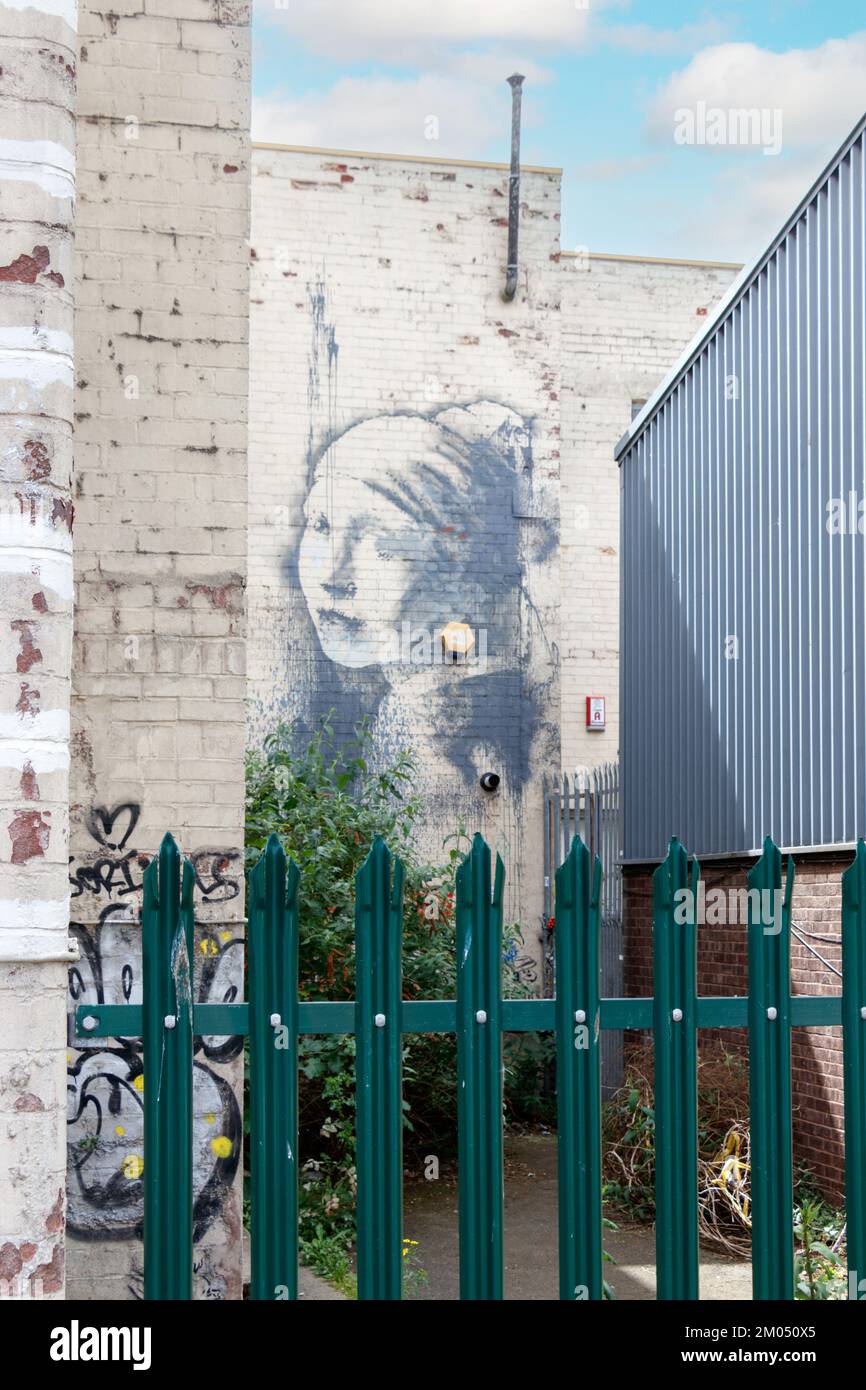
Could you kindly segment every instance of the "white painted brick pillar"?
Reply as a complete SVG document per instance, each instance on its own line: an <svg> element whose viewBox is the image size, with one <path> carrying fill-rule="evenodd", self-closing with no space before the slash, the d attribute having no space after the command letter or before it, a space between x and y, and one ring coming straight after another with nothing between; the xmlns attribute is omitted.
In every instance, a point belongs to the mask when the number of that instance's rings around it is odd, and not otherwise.
<svg viewBox="0 0 866 1390"><path fill-rule="evenodd" d="M64 1297L66 1067L65 1002L68 961L68 793L70 669L72 633L72 551L73 307L72 278L77 10L75 0L0 0L0 65L4 74L0 102L0 1154L0 1296Z"/></svg>

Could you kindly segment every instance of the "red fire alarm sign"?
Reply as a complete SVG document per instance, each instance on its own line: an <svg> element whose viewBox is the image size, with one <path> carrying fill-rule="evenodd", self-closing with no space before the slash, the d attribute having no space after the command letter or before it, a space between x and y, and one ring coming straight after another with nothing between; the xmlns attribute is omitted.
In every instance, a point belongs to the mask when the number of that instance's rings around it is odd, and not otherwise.
<svg viewBox="0 0 866 1390"><path fill-rule="evenodd" d="M605 696L586 696L586 729L597 731L603 731L605 727Z"/></svg>

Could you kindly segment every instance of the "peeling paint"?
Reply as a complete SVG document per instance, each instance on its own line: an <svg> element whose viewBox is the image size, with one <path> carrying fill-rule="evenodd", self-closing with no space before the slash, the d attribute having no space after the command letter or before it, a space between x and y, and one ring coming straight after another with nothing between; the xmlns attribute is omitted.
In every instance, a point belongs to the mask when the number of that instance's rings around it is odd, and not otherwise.
<svg viewBox="0 0 866 1390"><path fill-rule="evenodd" d="M34 246L30 254L22 253L10 263L0 267L0 282L16 282L28 285L34 284L41 273L46 270L50 262L50 255L48 247L43 245Z"/></svg>
<svg viewBox="0 0 866 1390"><path fill-rule="evenodd" d="M12 630L19 635L20 650L16 659L16 669L19 674L24 674L30 671L33 666L44 659L42 652L36 644L33 621L18 619L12 621L10 625Z"/></svg>
<svg viewBox="0 0 866 1390"><path fill-rule="evenodd" d="M34 858L43 857L49 845L50 835L50 812L21 810L15 813L8 827L8 832L12 845L11 860L12 864L23 864Z"/></svg>
<svg viewBox="0 0 866 1390"><path fill-rule="evenodd" d="M32 762L28 759L25 763L21 773L20 784L20 788L22 796L29 800L40 800L40 795L38 783Z"/></svg>
<svg viewBox="0 0 866 1390"><path fill-rule="evenodd" d="M24 181L34 183L50 196L55 198L72 199L75 191L74 182L75 163L72 151L59 143L45 140L23 140L0 138L0 181Z"/></svg>

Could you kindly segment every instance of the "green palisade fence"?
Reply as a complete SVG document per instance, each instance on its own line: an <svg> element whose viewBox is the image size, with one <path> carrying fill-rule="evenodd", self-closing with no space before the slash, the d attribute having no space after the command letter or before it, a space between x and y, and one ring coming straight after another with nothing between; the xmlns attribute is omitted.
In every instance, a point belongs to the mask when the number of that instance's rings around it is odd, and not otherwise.
<svg viewBox="0 0 866 1390"><path fill-rule="evenodd" d="M751 1163L753 1296L755 1300L792 1300L794 1284L791 1082L790 907L794 876L793 860L789 858L784 903L781 912L776 909L782 882L781 853L768 837L762 857L748 874L749 900L748 950L749 992L750 1158ZM755 889L761 894L759 908L751 895Z"/></svg>
<svg viewBox="0 0 866 1390"><path fill-rule="evenodd" d="M145 1263L145 1298L150 1299L189 1299L191 1295L192 1261L192 1180L193 1002L192 989L194 872L189 860L182 864L174 838L165 835L157 858L148 866L143 879L142 936L143 999L141 1028L144 1072L144 1226L147 1233L147 1257Z"/></svg>
<svg viewBox="0 0 866 1390"><path fill-rule="evenodd" d="M356 1123L358 1299L400 1299L402 1278L402 999L401 960L403 908L403 868L398 858L391 881L391 854L378 836L356 879Z"/></svg>
<svg viewBox="0 0 866 1390"><path fill-rule="evenodd" d="M458 1194L461 1300L495 1300L503 1297L503 1222L504 1188L502 1122L501 984L502 964L502 898L505 868L497 854L494 884L491 890L491 851L479 834L475 836L470 854L457 871L456 888L458 1092Z"/></svg>
<svg viewBox="0 0 866 1390"><path fill-rule="evenodd" d="M854 861L842 878L842 951L843 963L842 1014L844 1061L845 1131L847 1220L847 1251L849 1275L849 1298L857 1299L866 1295L866 843L860 838Z"/></svg>
<svg viewBox="0 0 866 1390"><path fill-rule="evenodd" d="M278 838L271 834L265 850L250 877L248 938L251 1229L251 1297L256 1300L297 1299L298 1258L298 1116L298 868L293 862L288 865Z"/></svg>
<svg viewBox="0 0 866 1390"><path fill-rule="evenodd" d="M458 1109L460 1288L463 1300L503 1298L502 1032L556 1031L557 1068L560 1299L593 1302L603 1297L600 1033L606 1029L650 1029L654 1037L658 1298L698 1298L696 1069L698 1028L748 1028L750 1055L754 1299L793 1298L791 1028L843 1024L850 1297L866 1297L866 844L861 840L843 880L843 987L841 996L790 996L790 920L794 863L789 859L782 893L782 855L770 839L749 876L749 996L706 998L696 992L698 865L676 839L653 879L654 998L599 998L601 866L578 837L556 875L556 999L502 999L503 865L479 835L457 872L457 1000L406 1002L400 985L404 870L378 838L356 879L356 1000L352 1003L299 1001L297 979L304 882L272 835L249 881L248 1003L197 1004L193 976L193 869L168 834L145 874L142 914L143 1002L139 1005L80 1005L76 1014L78 1032L87 1037L142 1037L144 1061L144 1230L146 1299L190 1299L192 1291L192 1076L194 1035L249 1035L252 1298L296 1300L298 1248L298 1039L300 1034L341 1033L356 1035L358 1293L361 1299L399 1300L402 1276L402 1037L408 1033L456 1033L458 1045Z"/></svg>
<svg viewBox="0 0 866 1390"><path fill-rule="evenodd" d="M671 840L667 860L656 870L653 880L654 1047L656 1166L656 1229L657 1297L662 1300L690 1300L698 1298L697 1109L697 929L695 919L699 870L695 860L690 885L687 853L677 839ZM683 910L681 892L691 889L691 910Z"/></svg>
<svg viewBox="0 0 866 1390"><path fill-rule="evenodd" d="M585 843L575 838L568 856L556 873L555 943L557 988L556 1016L558 1135L559 1271L561 1300L601 1299L603 1291L601 1097L600 1015L600 914L601 862L597 855L593 862Z"/></svg>

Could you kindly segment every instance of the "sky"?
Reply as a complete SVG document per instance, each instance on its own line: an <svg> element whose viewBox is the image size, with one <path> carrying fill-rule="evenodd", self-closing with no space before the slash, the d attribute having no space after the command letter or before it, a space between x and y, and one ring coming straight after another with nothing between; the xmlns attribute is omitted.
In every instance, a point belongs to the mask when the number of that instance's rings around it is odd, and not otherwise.
<svg viewBox="0 0 866 1390"><path fill-rule="evenodd" d="M562 248L568 250L748 262L768 243L866 108L866 5L863 0L719 0L713 7L679 0L253 0L253 139L342 149L508 162L510 151L510 72L525 74L521 162L563 169Z"/></svg>

